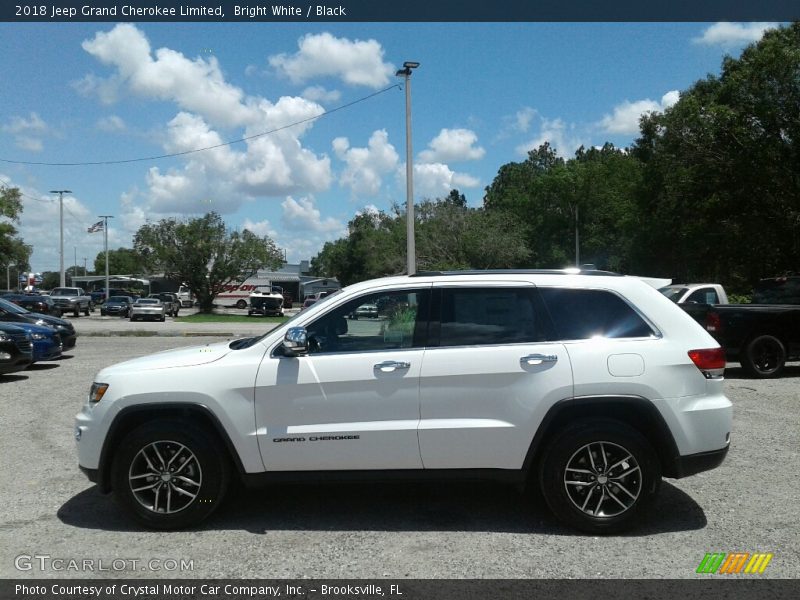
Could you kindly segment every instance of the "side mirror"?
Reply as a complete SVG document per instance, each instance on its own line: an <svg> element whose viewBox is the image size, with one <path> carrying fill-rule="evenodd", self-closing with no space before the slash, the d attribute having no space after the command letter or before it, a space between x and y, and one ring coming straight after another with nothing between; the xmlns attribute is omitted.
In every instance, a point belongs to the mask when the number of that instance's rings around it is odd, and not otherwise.
<svg viewBox="0 0 800 600"><path fill-rule="evenodd" d="M284 338L283 346L289 356L296 356L308 354L309 347L307 331L304 327L290 327L287 331Z"/></svg>

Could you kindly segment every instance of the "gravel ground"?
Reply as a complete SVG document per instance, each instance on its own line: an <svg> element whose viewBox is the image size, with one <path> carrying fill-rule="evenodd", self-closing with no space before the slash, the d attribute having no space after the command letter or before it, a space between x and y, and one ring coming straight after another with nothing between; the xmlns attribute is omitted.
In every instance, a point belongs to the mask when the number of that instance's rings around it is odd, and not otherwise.
<svg viewBox="0 0 800 600"><path fill-rule="evenodd" d="M773 381L746 380L737 368L729 370L725 389L735 405L734 443L726 461L719 469L682 480L666 480L649 522L634 533L619 537L580 536L556 523L543 507L511 488L488 484L279 486L260 491L236 490L217 514L198 530L165 533L141 530L119 511L111 498L100 495L78 470L72 433L73 418L82 403L94 374L101 368L124 359L174 347L220 341L221 337L81 337L68 358L0 379L0 457L0 577L88 577L94 573L39 568L36 561L29 572L14 567L19 555L46 555L54 559L101 559L105 566L127 561L125 570L93 574L104 577L301 578L691 578L706 552L774 552L774 558L762 577L797 578L800 573L800 504L797 500L798 424L800 367L791 368L787 377ZM157 572L141 570L150 559L192 561L192 570L165 570L173 565L165 561ZM77 328L85 333L97 317L76 319Z"/></svg>

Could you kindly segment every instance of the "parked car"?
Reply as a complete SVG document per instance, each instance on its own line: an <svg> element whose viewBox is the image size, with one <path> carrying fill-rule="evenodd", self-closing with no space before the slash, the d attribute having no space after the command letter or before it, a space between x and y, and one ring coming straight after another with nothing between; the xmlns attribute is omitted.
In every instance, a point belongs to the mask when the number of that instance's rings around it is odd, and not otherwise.
<svg viewBox="0 0 800 600"><path fill-rule="evenodd" d="M727 295L722 285L709 283L693 283L691 284L672 284L660 288L659 291L672 301L678 304L728 304L728 300Z"/></svg>
<svg viewBox="0 0 800 600"><path fill-rule="evenodd" d="M704 327L724 349L728 360L739 361L744 371L754 378L776 378L783 373L787 361L800 360L800 275L791 277L769 278L760 280L753 290L753 304L683 304L682 308Z"/></svg>
<svg viewBox="0 0 800 600"><path fill-rule="evenodd" d="M301 307L301 311L302 311L310 307L317 302L317 299L311 297L305 299Z"/></svg>
<svg viewBox="0 0 800 600"><path fill-rule="evenodd" d="M89 295L91 296L92 302L96 305L102 304L106 298L106 294L105 287L101 289L91 291ZM113 296L131 296L126 290L118 288L109 288L109 298Z"/></svg>
<svg viewBox="0 0 800 600"><path fill-rule="evenodd" d="M378 318L378 306L372 303L368 303L360 306L352 313L348 317L352 319L367 318Z"/></svg>
<svg viewBox="0 0 800 600"><path fill-rule="evenodd" d="M151 293L148 297L158 299L164 304L166 314L173 317L177 317L181 306L180 300L175 293L165 292Z"/></svg>
<svg viewBox="0 0 800 600"><path fill-rule="evenodd" d="M641 280L602 272L484 271L479 272L427 273L356 283L319 302L263 336L157 353L105 368L94 379L88 399L75 421L79 466L104 491L112 490L123 507L148 527L170 529L197 524L220 506L233 476L252 486L290 480L328 480L336 477L485 478L538 485L548 506L561 521L591 534L617 532L636 524L656 495L662 476L678 478L717 467L728 453L733 409L723 390L724 356L719 344L676 305ZM346 316L365 304L379 305L388 298L387 306L404 307L385 319L364 320L351 330Z"/></svg>
<svg viewBox="0 0 800 600"><path fill-rule="evenodd" d="M48 315L30 312L19 306L0 298L0 321L10 322L18 325L20 323L28 323L38 325L48 326L55 330L60 336L64 349L73 348L76 344L77 335L73 325L69 321Z"/></svg>
<svg viewBox="0 0 800 600"><path fill-rule="evenodd" d="M94 310L94 303L89 295L87 295L83 289L78 287L61 287L51 290L50 296L58 307L62 310L62 313L70 312L73 316L78 317L82 311L85 316L89 316L90 312Z"/></svg>
<svg viewBox="0 0 800 600"><path fill-rule="evenodd" d="M42 326L24 322L18 322L13 324L26 332L32 344L32 362L47 361L56 359L61 357L63 348L62 342L60 336L53 328L46 326Z"/></svg>
<svg viewBox="0 0 800 600"><path fill-rule="evenodd" d="M62 312L59 306L58 307L50 296L37 294L6 294L1 297L32 312L58 317L62 317Z"/></svg>
<svg viewBox="0 0 800 600"><path fill-rule="evenodd" d="M18 326L8 323L0 322L0 375L12 373L24 370L33 362L32 343L26 331Z"/></svg>
<svg viewBox="0 0 800 600"><path fill-rule="evenodd" d="M166 308L159 298L139 298L132 304L129 317L130 321L145 320L154 320L165 321L166 315Z"/></svg>
<svg viewBox="0 0 800 600"><path fill-rule="evenodd" d="M101 305L100 311L102 316L120 316L126 318L130 316L131 307L134 302L133 298L126 296L112 296Z"/></svg>

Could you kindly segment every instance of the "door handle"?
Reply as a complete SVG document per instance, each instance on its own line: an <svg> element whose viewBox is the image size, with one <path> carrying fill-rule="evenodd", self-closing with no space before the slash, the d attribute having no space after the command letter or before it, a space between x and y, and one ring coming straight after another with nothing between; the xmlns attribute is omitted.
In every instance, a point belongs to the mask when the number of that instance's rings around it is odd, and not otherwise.
<svg viewBox="0 0 800 600"><path fill-rule="evenodd" d="M385 361L381 363L375 364L373 368L382 372L387 373L397 371L395 370L407 369L411 366L409 362L393 361Z"/></svg>
<svg viewBox="0 0 800 600"><path fill-rule="evenodd" d="M532 354L520 358L520 363L523 365L527 365L531 366L540 365L544 363L555 363L558 359L557 355Z"/></svg>

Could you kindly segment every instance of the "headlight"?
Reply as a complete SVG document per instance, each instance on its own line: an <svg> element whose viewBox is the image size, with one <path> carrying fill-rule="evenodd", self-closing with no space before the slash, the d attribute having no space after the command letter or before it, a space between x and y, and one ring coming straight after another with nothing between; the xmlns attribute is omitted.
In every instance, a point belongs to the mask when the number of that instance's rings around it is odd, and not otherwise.
<svg viewBox="0 0 800 600"><path fill-rule="evenodd" d="M95 403L100 401L106 392L110 384L102 383L94 382L91 387L89 398L89 402Z"/></svg>
<svg viewBox="0 0 800 600"><path fill-rule="evenodd" d="M11 341L11 337L10 337L6 334L2 332L0 332L0 342L2 342Z"/></svg>
<svg viewBox="0 0 800 600"><path fill-rule="evenodd" d="M47 335L40 333L32 333L30 337L31 337L32 340L36 340L38 341L47 339Z"/></svg>

